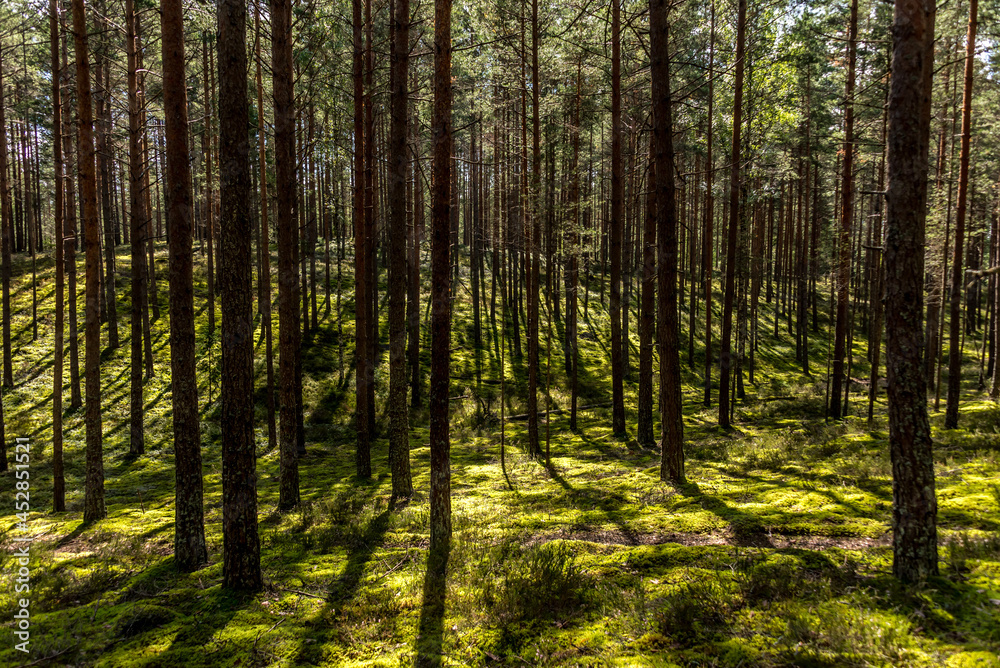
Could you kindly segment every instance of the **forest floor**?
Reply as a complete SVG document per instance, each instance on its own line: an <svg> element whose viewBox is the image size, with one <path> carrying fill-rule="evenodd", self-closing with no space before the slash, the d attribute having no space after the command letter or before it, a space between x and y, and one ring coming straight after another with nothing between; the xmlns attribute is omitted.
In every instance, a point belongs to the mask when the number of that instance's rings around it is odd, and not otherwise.
<svg viewBox="0 0 1000 668"><path fill-rule="evenodd" d="M869 422L865 390L852 385L851 417L839 422L824 420L828 316L820 312L820 336L811 332L811 377L802 374L783 320L775 337L772 304L763 304L755 380L735 409L735 428L727 433L716 428L717 409L702 406L702 313L692 371L682 350L687 485L661 483L658 452L634 441L637 368L625 386L630 438L617 440L610 432L609 324L596 285L580 324L580 404L585 406L574 434L564 413L551 415L547 463L525 455L525 420L508 420L501 466L497 330L487 323L481 353L473 352L472 308L466 282L457 291L452 360L452 472L454 539L444 580L427 575L429 449L426 409L412 411L411 449L415 494L392 509L386 439L375 441L372 480L355 478L353 448L353 280L344 261L340 319L336 290L328 313L319 294L321 325L306 339L303 352L306 454L301 461L301 508L277 514L278 453L267 449L263 342L256 355L259 513L264 592L242 599L222 591L218 334L209 346L203 266L196 277L207 535L210 563L193 574L178 574L173 565L173 484L165 248L158 248L159 319L152 327L156 374L146 383L146 455L129 457L128 249L118 248L120 348L104 353L102 402L108 518L83 526L84 437L83 410L65 412L67 513L51 513L51 414L54 306L51 257L38 260L38 339L32 340L30 262L17 256L12 287L15 389L3 395L8 443L16 436L31 438L31 655L17 653L10 635L0 646L0 664L74 666L402 666L420 657L438 665L763 666L1000 666L1000 409L978 389L978 338L969 336L960 429L943 431L943 412L932 411L939 506L941 575L917 587L901 587L891 575L890 521L892 497L884 391ZM0 547L7 556L0 596L0 617L11 621L15 608L13 553L22 534L13 511L14 475L0 475ZM524 413L525 363L507 354L506 415ZM552 407L568 406L559 320L552 326ZM851 376L867 379L866 346L859 312ZM386 354L376 373L378 407L385 405L388 372ZM631 361L636 365L638 344L633 315ZM427 332L421 341L427 397ZM542 382L546 377L546 344L542 340Z"/></svg>

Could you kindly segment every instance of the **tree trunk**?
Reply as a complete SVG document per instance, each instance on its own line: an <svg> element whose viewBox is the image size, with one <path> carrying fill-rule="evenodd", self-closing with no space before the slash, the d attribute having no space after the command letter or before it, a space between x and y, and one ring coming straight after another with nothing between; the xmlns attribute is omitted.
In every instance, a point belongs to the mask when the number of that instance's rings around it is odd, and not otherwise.
<svg viewBox="0 0 1000 668"><path fill-rule="evenodd" d="M390 372L388 404L392 495L395 499L408 498L412 493L412 484L410 472L408 415L406 401L406 304L408 277L406 254L407 228L406 191L407 140L409 36L409 0L393 0L391 21L394 34L391 44L391 123L389 153L390 164L388 184L389 190L389 273L388 286L389 310Z"/></svg>
<svg viewBox="0 0 1000 668"><path fill-rule="evenodd" d="M432 124L433 150L432 213L432 281L430 417L430 549L432 554L446 555L450 547L451 530L449 388L450 379L451 290L449 281L451 200L450 196L452 148L451 33L451 0L435 0L434 41L434 100Z"/></svg>
<svg viewBox="0 0 1000 668"><path fill-rule="evenodd" d="M222 309L221 364L222 377L221 398L223 515L224 560L223 579L225 588L256 591L262 587L257 519L256 464L253 414L253 349L251 255L252 230L250 173L249 116L247 92L246 5L244 0L221 0L218 7L219 120L221 267L220 279ZM290 30L290 4L282 8L272 4L272 10L284 11L284 21L275 27Z"/></svg>
<svg viewBox="0 0 1000 668"><path fill-rule="evenodd" d="M621 52L620 0L611 0L612 10L611 38L612 42L612 126L611 213L609 236L610 268L611 277L610 296L612 386L612 430L617 437L626 434L623 386L623 345L621 327L621 282L622 238L624 199L622 171L621 68Z"/></svg>
<svg viewBox="0 0 1000 668"><path fill-rule="evenodd" d="M190 572L208 560L204 529L200 425L196 361L192 240L193 218L189 148L182 0L161 0L162 28L163 94L166 148L165 190L166 222L169 233L168 255L169 259L170 345L176 497L174 559L181 570Z"/></svg>
<svg viewBox="0 0 1000 668"><path fill-rule="evenodd" d="M296 190L295 177L295 113L293 105L293 88L291 16L291 0L271 0L272 70L273 75L275 168L276 185L279 269L279 296L280 454L279 510L289 510L299 504L298 438L298 405L296 391L300 330L299 311L299 286L296 263L297 228L294 214Z"/></svg>
<svg viewBox="0 0 1000 668"><path fill-rule="evenodd" d="M259 276L259 308L265 337L266 381L266 399L268 415L268 452L273 451L277 446L277 436L275 408L272 319L272 307L273 301L271 284L270 243L270 227L268 215L268 186L265 144L265 125L264 118L260 18L260 6L258 2L255 6L255 73L257 100L259 180L261 215L259 244L261 257Z"/></svg>
<svg viewBox="0 0 1000 668"><path fill-rule="evenodd" d="M2 268L0 272L2 279L3 376L3 388L13 388L11 341L11 318L10 287L12 272L13 217L12 212L10 186L8 179L8 167L7 128L5 117L5 104L3 78L3 63L2 46L0 46L0 244L2 244Z"/></svg>
<svg viewBox="0 0 1000 668"><path fill-rule="evenodd" d="M371 476L369 414L372 409L369 405L367 383L370 362L368 341L369 331L367 322L368 306L367 232L365 198L365 140L363 72L364 68L364 44L362 36L362 17L361 0L352 0L353 24L354 140L354 161L355 167L354 200L355 264L354 271L355 287L356 434L356 472L361 479Z"/></svg>
<svg viewBox="0 0 1000 668"><path fill-rule="evenodd" d="M712 336L713 297L713 264L714 207L713 184L714 177L713 142L714 119L713 115L714 95L715 1L712 1L711 8L710 51L708 82L707 130L706 143L707 150L706 163L706 187L704 211L703 255L702 264L704 275L705 315L705 335L704 396L703 402L706 407L711 406Z"/></svg>
<svg viewBox="0 0 1000 668"><path fill-rule="evenodd" d="M925 224L927 191L927 168L932 90L935 0L923 0L919 4L897 0L895 7L887 153L888 181L886 193L887 233L884 261L885 269L886 359L889 400L890 453L893 471L893 575L905 582L918 581L937 574L936 506L933 447L926 405L926 387L921 358L924 344L922 330Z"/></svg>
<svg viewBox="0 0 1000 668"><path fill-rule="evenodd" d="M637 437L637 442L644 447L652 447L655 443L652 412L653 408L653 360L654 344L653 339L656 320L654 313L655 287L657 276L656 256L657 252L656 235L656 204L657 194L655 170L656 166L656 136L651 132L648 177L642 247L643 270L640 301L639 333L640 337Z"/></svg>
<svg viewBox="0 0 1000 668"><path fill-rule="evenodd" d="M674 176L675 172L670 91L669 26L667 0L650 0L650 49L656 197L656 217L658 242L660 378L661 455L660 479L679 483L684 482L683 432L678 330L677 289L678 243L678 223L676 210Z"/></svg>
<svg viewBox="0 0 1000 668"><path fill-rule="evenodd" d="M137 89L137 67L134 4L132 0L126 0L126 46L128 65L129 173L131 247L131 297L130 344L131 356L130 379L130 455L144 454L143 346L143 317L147 295L146 284L146 262L143 244L146 232L142 200L142 177L143 167L140 149L140 113Z"/></svg>
<svg viewBox="0 0 1000 668"><path fill-rule="evenodd" d="M100 356L100 274L101 270L100 239L95 164L95 153L86 13L84 0L73 0L73 20L77 83L79 179L85 240L86 264L85 359L86 393L85 416L86 438L86 471L84 513L84 523L90 523L105 517L102 420L101 411Z"/></svg>
<svg viewBox="0 0 1000 668"><path fill-rule="evenodd" d="M53 129L52 136L54 201L55 289L55 315L52 413L53 417L53 450L52 457L53 479L53 511L65 512L65 488L63 454L63 430L62 426L63 410L64 316L64 251L66 234L64 228L64 177L62 153L62 119L61 82L62 76L59 57L59 5L56 0L50 0L49 7ZM0 444L0 451L3 461L0 467L6 467L5 439Z"/></svg>
<svg viewBox="0 0 1000 668"><path fill-rule="evenodd" d="M746 0L738 0L738 11L736 65L734 91L730 178L726 259L725 289L720 357L719 423L722 428L730 428L730 379L733 365L732 342L733 310L736 288L736 260L739 228L742 114L746 19Z"/></svg>
<svg viewBox="0 0 1000 668"><path fill-rule="evenodd" d="M961 332L961 292L963 281L963 267L964 237L968 198L971 128L971 113L977 20L978 0L970 0L964 81L959 175L955 231L955 239L950 296L948 389L945 422L945 429L955 429L958 425L958 405L960 401L962 349L960 342Z"/></svg>
<svg viewBox="0 0 1000 668"><path fill-rule="evenodd" d="M858 0L852 0L848 38L848 66L845 97L845 134L843 148L843 164L841 194L839 255L837 259L837 292L836 325L834 344L833 373L829 414L834 420L842 417L842 394L845 390L844 363L848 329L848 303L851 256L850 238L854 208L854 182L853 178L854 158L854 101Z"/></svg>

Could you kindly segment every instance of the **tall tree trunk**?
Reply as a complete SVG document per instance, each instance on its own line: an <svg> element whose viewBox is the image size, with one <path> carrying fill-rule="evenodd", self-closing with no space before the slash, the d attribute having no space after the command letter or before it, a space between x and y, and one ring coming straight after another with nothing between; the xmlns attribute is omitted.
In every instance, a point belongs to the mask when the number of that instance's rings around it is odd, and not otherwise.
<svg viewBox="0 0 1000 668"><path fill-rule="evenodd" d="M64 227L64 177L62 151L62 115L61 84L62 76L59 57L59 5L56 0L50 0L49 9L53 128L52 137L54 200L55 290L55 315L52 413L53 417L53 450L52 457L53 479L53 511L65 512L65 488L63 454L63 401L64 324L64 253L66 233ZM0 467L6 466L5 439L0 446L3 462Z"/></svg>
<svg viewBox="0 0 1000 668"><path fill-rule="evenodd" d="M223 564L224 586L230 589L258 591L262 586L257 518L256 464L253 413L253 346L251 260L252 219L251 212L249 113L247 92L246 17L246 0L221 0L218 6L219 123L221 256L220 265L222 313L221 362L222 378L221 397L223 516L224 559ZM286 11L285 20L290 18L290 6Z"/></svg>
<svg viewBox="0 0 1000 668"><path fill-rule="evenodd" d="M70 398L70 410L75 410L83 406L79 367L79 341L77 312L78 306L77 273L76 253L77 247L77 211L75 158L76 152L75 139L76 131L73 119L72 106L73 73L68 65L68 50L69 32L65 23L69 20L64 12L62 30L62 52L63 102L62 117L65 128L63 135L63 154L65 158L66 185L64 206L66 239L64 261L67 274L67 297L69 308Z"/></svg>
<svg viewBox="0 0 1000 668"><path fill-rule="evenodd" d="M407 152L409 33L409 0L395 0L391 3L393 36L391 44L391 123L389 153L390 165L388 185L389 189L389 268L388 289L389 307L390 375L388 405L392 494L394 498L408 498L412 493L409 452L409 430L406 400L406 299L408 276L406 256L407 226L406 195Z"/></svg>
<svg viewBox="0 0 1000 668"><path fill-rule="evenodd" d="M950 289L950 299L948 389L945 422L945 429L955 429L958 425L958 406L960 398L962 353L961 338L961 293L963 281L963 267L964 237L968 197L971 132L971 112L977 26L978 0L970 0L964 81L959 177L956 216L954 252L952 266L952 281Z"/></svg>
<svg viewBox="0 0 1000 668"><path fill-rule="evenodd" d="M193 221L188 125L182 0L161 0L162 32L163 92L166 151L165 187L166 221L169 232L168 255L169 259L170 345L176 497L175 510L175 560L180 570L191 571L208 560L204 529L203 492L195 332L192 241Z"/></svg>
<svg viewBox="0 0 1000 668"><path fill-rule="evenodd" d="M279 303L280 447L279 509L288 510L299 504L298 438L298 407L296 388L300 333L299 308L299 286L295 256L297 239L295 212L295 117L293 94L291 0L270 0L273 72L275 169L276 180L279 271Z"/></svg>
<svg viewBox="0 0 1000 668"><path fill-rule="evenodd" d="M580 180L579 171L581 110L582 100L582 64L583 56L581 52L577 65L576 99L573 113L572 132L572 161L570 165L571 191L570 189L571 227L568 246L569 258L566 316L566 328L568 332L569 381L571 397L570 430L575 431L577 426L578 380L578 311L579 259L581 232Z"/></svg>
<svg viewBox="0 0 1000 668"><path fill-rule="evenodd" d="M612 122L611 213L609 237L610 267L611 278L610 295L612 390L612 427L614 435L621 436L626 434L623 385L623 345L621 327L621 283L622 235L624 207L624 197L622 176L621 49L620 0L611 0L612 10L611 38L612 42Z"/></svg>
<svg viewBox="0 0 1000 668"><path fill-rule="evenodd" d="M273 300L271 284L270 243L270 227L268 215L268 188L264 117L260 17L260 3L255 3L255 73L257 100L259 178L261 215L259 244L261 259L259 275L259 306L265 339L266 387L266 399L268 415L268 452L273 451L277 446L277 435L275 409L272 315Z"/></svg>
<svg viewBox="0 0 1000 668"><path fill-rule="evenodd" d="M833 373L829 415L838 420L842 415L842 395L845 391L844 360L848 330L848 306L851 254L850 238L854 209L854 181L853 177L854 161L854 102L858 1L852 0L848 36L848 66L845 97L845 132L843 148L843 164L841 194L839 255L837 259L837 292L836 325L834 342Z"/></svg>
<svg viewBox="0 0 1000 668"><path fill-rule="evenodd" d="M368 368L371 363L368 353L369 328L367 323L368 303L367 232L365 198L365 133L364 112L365 106L363 82L364 62L364 44L362 36L362 9L361 0L352 0L353 28L354 137L354 161L355 171L353 204L355 241L355 322L356 404L356 469L358 477L365 478L371 476L369 416L372 409L369 404L369 394L367 386Z"/></svg>
<svg viewBox="0 0 1000 668"><path fill-rule="evenodd" d="M678 222L676 210L674 176L675 172L670 91L669 33L668 6L667 0L650 0L650 52L652 87L652 103L656 196L656 217L659 245L658 250L660 374L661 457L660 478L677 483L684 481L683 431L679 350L677 293L678 241Z"/></svg>
<svg viewBox="0 0 1000 668"><path fill-rule="evenodd" d="M656 256L657 252L656 237L656 204L657 194L655 170L656 166L656 136L651 132L645 215L642 242L643 269L640 302L639 335L640 335L637 440L641 446L650 447L655 444L652 413L653 407L653 358L654 344L653 339L656 320L654 313L655 286L657 278Z"/></svg>
<svg viewBox="0 0 1000 668"><path fill-rule="evenodd" d="M146 224L142 200L142 177L143 167L140 149L140 113L137 89L137 64L134 5L133 0L126 0L126 34L129 136L129 170L131 253L131 296L130 345L131 355L130 378L130 455L144 454L143 345L143 317L147 295L146 284L146 262L143 245L146 233Z"/></svg>
<svg viewBox="0 0 1000 668"><path fill-rule="evenodd" d="M713 115L714 93L715 4L713 0L711 7L710 50L709 63L707 120L708 124L706 140L707 153L706 160L706 189L704 211L704 225L702 266L704 275L705 317L705 334L704 397L703 402L706 407L711 406L712 336L713 294L712 284L713 276L714 197L713 192L714 169L713 150L714 119Z"/></svg>
<svg viewBox="0 0 1000 668"><path fill-rule="evenodd" d="M526 205L529 209L531 222L530 248L525 249L530 255L530 277L528 295L527 334L528 340L528 399L527 403L529 452L533 457L540 454L538 427L537 392L539 364L539 305L541 214L540 196L541 174L539 87L539 72L538 57L539 39L538 16L538 0L531 0L532 59L531 64L532 100L532 161L531 178Z"/></svg>
<svg viewBox="0 0 1000 668"><path fill-rule="evenodd" d="M12 271L13 218L11 202L10 184L8 180L8 165L7 128L5 117L5 103L3 77L3 64L2 45L0 45L0 243L2 243L2 268L0 272L2 279L2 291L3 365L3 388L13 388L12 356L11 349L11 318L10 287Z"/></svg>
<svg viewBox="0 0 1000 668"><path fill-rule="evenodd" d="M208 325L209 345L213 343L216 324L215 291L215 259L214 255L215 241L214 201L212 160L213 152L213 143L212 138L214 109L212 105L213 89L210 85L211 71L209 60L209 53L211 49L211 42L207 33L202 40L203 72L203 88L204 130L202 136L202 152L204 157L205 179L204 193L206 198L204 207L207 244Z"/></svg>
<svg viewBox="0 0 1000 668"><path fill-rule="evenodd" d="M921 358L924 342L922 333L925 223L935 18L935 0L923 0L919 3L896 0L893 30L892 76L888 106L888 181L886 193L887 229L885 256L886 361L889 399L890 452L893 471L893 575L905 582L919 581L938 573L933 445L926 407L926 387Z"/></svg>
<svg viewBox="0 0 1000 668"><path fill-rule="evenodd" d="M108 139L112 129L110 95L110 69L107 58L108 41L105 32L100 41L100 49L95 68L95 77L99 87L99 93L97 97L97 130L96 147L100 180L100 193L103 224L105 257L104 298L105 314L108 325L109 349L118 349L119 341L115 287L115 249L112 220L111 173L110 166L112 148ZM101 15L102 30L107 30L106 9L103 1L98 10Z"/></svg>
<svg viewBox="0 0 1000 668"><path fill-rule="evenodd" d="M85 377L86 393L85 416L86 438L86 472L84 510L84 523L94 522L106 516L104 493L103 447L100 374L100 275L101 269L100 242L95 163L95 153L86 13L84 0L73 0L73 20L77 83L79 179L85 241L86 263Z"/></svg>
<svg viewBox="0 0 1000 668"><path fill-rule="evenodd" d="M433 151L432 212L432 249L431 376L429 402L430 416L430 546L431 554L446 555L451 543L450 432L449 407L451 315L451 295L449 279L450 255L450 196L452 148L451 33L451 0L435 0L434 41L434 101L432 123ZM443 571L445 560L441 559L437 563Z"/></svg>
<svg viewBox="0 0 1000 668"><path fill-rule="evenodd" d="M739 229L742 114L746 20L746 0L739 0L738 7L736 65L734 91L730 178L726 259L725 289L720 357L719 423L722 428L730 428L730 381L733 364L732 342L733 312L736 288L736 263Z"/></svg>

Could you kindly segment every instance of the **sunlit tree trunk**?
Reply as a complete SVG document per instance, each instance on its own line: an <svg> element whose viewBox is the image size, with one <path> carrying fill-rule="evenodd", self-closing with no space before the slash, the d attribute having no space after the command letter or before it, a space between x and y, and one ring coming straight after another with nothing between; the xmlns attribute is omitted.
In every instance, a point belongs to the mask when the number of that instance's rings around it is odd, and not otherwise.
<svg viewBox="0 0 1000 668"><path fill-rule="evenodd" d="M937 574L936 506L933 447L926 405L926 385L922 364L923 339L924 227L926 215L928 156L933 67L935 0L912 2L897 0L895 7L891 88L888 103L888 180L886 194L887 229L885 263L886 360L889 402L890 453L893 471L893 575L905 582L918 581Z"/></svg>

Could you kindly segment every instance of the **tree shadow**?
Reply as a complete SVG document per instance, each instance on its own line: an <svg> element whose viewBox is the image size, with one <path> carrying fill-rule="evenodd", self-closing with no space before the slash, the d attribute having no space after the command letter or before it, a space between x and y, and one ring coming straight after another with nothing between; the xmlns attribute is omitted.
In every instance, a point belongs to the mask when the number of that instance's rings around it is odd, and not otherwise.
<svg viewBox="0 0 1000 668"><path fill-rule="evenodd" d="M444 549L433 551L429 554L423 588L423 599L418 626L418 633L414 649L414 667L419 668L437 668L443 665L443 646L446 593L447 565L450 552L450 545L446 545Z"/></svg>

